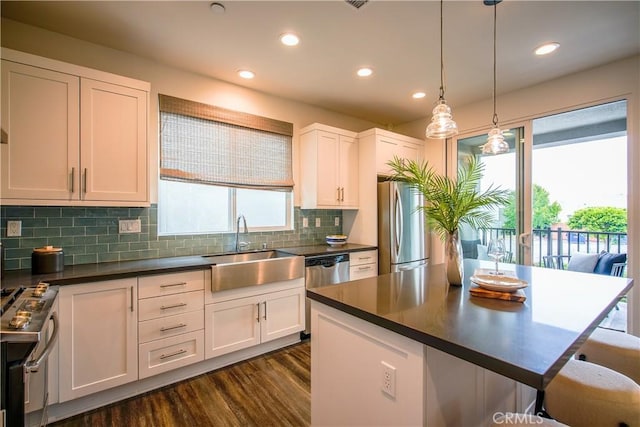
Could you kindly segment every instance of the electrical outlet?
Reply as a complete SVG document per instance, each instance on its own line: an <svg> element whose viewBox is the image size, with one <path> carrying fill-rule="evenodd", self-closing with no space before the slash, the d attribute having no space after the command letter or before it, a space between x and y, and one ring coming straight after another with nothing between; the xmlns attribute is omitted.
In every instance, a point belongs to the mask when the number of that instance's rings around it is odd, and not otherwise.
<svg viewBox="0 0 640 427"><path fill-rule="evenodd" d="M340 217L335 217L334 220L334 226L339 226L340 224Z"/></svg>
<svg viewBox="0 0 640 427"><path fill-rule="evenodd" d="M7 222L7 237L21 237L21 233L22 225L20 220L10 220L8 221Z"/></svg>
<svg viewBox="0 0 640 427"><path fill-rule="evenodd" d="M393 398L395 398L396 386L396 368L385 362L381 360L382 382L381 391Z"/></svg>
<svg viewBox="0 0 640 427"><path fill-rule="evenodd" d="M315 221L315 227L320 227L321 225L321 218L316 218Z"/></svg>
<svg viewBox="0 0 640 427"><path fill-rule="evenodd" d="M141 223L140 219L135 219L133 220L119 220L119 233L141 233Z"/></svg>
<svg viewBox="0 0 640 427"><path fill-rule="evenodd" d="M303 217L302 223L302 227L305 228L306 228L310 225L308 223L308 219L307 217Z"/></svg>

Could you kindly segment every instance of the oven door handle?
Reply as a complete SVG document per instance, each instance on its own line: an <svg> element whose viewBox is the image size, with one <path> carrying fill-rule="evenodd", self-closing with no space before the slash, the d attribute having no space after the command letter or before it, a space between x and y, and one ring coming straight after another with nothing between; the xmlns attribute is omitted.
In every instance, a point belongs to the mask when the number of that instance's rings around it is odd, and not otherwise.
<svg viewBox="0 0 640 427"><path fill-rule="evenodd" d="M41 363L46 359L57 340L59 331L59 324L57 314L55 311L51 315L50 319L53 320L53 324L54 330L50 339L40 355L34 360L29 361L25 364L25 368L26 372L37 372L39 368Z"/></svg>

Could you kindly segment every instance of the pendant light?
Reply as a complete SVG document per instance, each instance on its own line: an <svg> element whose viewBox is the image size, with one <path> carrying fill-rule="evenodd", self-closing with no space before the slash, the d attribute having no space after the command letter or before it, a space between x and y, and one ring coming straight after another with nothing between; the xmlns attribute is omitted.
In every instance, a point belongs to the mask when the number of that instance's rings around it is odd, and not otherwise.
<svg viewBox="0 0 640 427"><path fill-rule="evenodd" d="M457 124L453 121L450 107L446 103L444 96L444 76L443 45L443 0L440 0L440 79L439 98L438 103L432 112L432 116L431 123L427 126L426 133L426 138L437 139L449 138L458 134Z"/></svg>
<svg viewBox="0 0 640 427"><path fill-rule="evenodd" d="M493 5L494 9L493 47L493 120L492 118L493 127L489 133L487 141L482 147L482 154L501 154L509 151L509 145L504 139L503 133L498 126L498 116L496 110L496 39L497 5L503 0L485 0L484 5Z"/></svg>

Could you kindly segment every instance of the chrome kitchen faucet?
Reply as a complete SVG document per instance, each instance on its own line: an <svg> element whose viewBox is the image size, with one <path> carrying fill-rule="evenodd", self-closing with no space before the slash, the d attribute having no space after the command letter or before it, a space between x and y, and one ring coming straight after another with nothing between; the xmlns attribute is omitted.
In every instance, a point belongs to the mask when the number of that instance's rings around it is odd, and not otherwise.
<svg viewBox="0 0 640 427"><path fill-rule="evenodd" d="M242 220L243 221L244 229L244 234L248 236L248 230L247 226L246 219L243 215L239 215L237 219L236 227L235 246L235 251L238 252L249 247L249 242L244 241L240 242L239 240L240 226L240 221Z"/></svg>

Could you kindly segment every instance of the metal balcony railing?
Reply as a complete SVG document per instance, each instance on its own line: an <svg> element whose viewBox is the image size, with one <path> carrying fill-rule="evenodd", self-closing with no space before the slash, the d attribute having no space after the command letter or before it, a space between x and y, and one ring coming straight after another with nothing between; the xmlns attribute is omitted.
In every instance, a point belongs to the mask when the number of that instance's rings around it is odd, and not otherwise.
<svg viewBox="0 0 640 427"><path fill-rule="evenodd" d="M622 233L564 230L560 228L550 229L533 229L532 241L533 265L543 266L542 257L546 255L570 255L575 252L588 253L599 253L603 250L612 253L627 253L627 233ZM480 238L483 244L488 244L489 240L496 237L503 239L508 251L515 254L517 250L518 239L515 233L515 229L503 228L492 228L480 230Z"/></svg>

